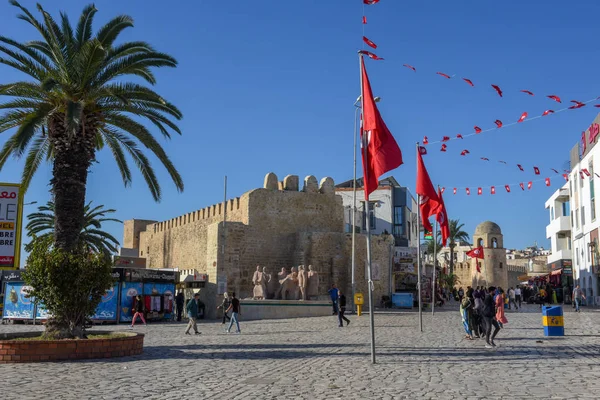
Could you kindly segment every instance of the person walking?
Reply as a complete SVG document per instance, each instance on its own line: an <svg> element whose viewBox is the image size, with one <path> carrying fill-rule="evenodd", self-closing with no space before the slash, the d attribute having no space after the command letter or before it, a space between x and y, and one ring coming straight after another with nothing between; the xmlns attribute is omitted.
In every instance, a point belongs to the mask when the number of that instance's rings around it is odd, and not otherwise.
<svg viewBox="0 0 600 400"><path fill-rule="evenodd" d="M141 295L137 295L136 297L136 301L134 307L136 312L135 313L132 319L132 323L129 329L133 329L138 316L139 316L144 324L144 326L147 326L146 321L144 317L144 311L145 309L143 300Z"/></svg>
<svg viewBox="0 0 600 400"><path fill-rule="evenodd" d="M496 336L500 329L498 323L495 318L495 306L493 298L496 288L492 286L490 286L484 300L483 317L484 322L486 331L486 343L485 348L491 348L496 347L494 340ZM492 335L492 327L494 327L494 331Z"/></svg>
<svg viewBox="0 0 600 400"><path fill-rule="evenodd" d="M239 334L241 333L239 322L238 318L241 313L241 306L239 301L236 297L235 292L233 292L232 295L231 303L227 309L225 313L232 311L231 315L230 322L229 326L226 332L230 333L232 327L234 322L236 323L237 329L236 333Z"/></svg>
<svg viewBox="0 0 600 400"><path fill-rule="evenodd" d="M190 329L194 328L193 329L196 335L200 334L197 327L198 311L198 307L199 293L195 293L193 299L189 300L186 309L189 320L185 333L186 335L190 335Z"/></svg>
<svg viewBox="0 0 600 400"><path fill-rule="evenodd" d="M464 291L462 287L460 287L458 291L458 301L461 302L462 302L462 300L464 296Z"/></svg>
<svg viewBox="0 0 600 400"><path fill-rule="evenodd" d="M332 284L331 290L330 288L328 292L329 293L332 303L333 310L333 314L331 315L337 315L338 313L338 302L339 292L335 284Z"/></svg>
<svg viewBox="0 0 600 400"><path fill-rule="evenodd" d="M463 326L466 332L466 339L473 340L472 319L473 317L469 318L470 311L473 307L473 303L471 301L469 297L464 297L460 305L459 309L462 319Z"/></svg>
<svg viewBox="0 0 600 400"><path fill-rule="evenodd" d="M350 320L344 316L344 314L346 310L346 298L344 294L340 291L338 289L338 296L339 294L338 301L339 307L338 311L339 327L343 327L343 321L346 321L346 326L350 325Z"/></svg>
<svg viewBox="0 0 600 400"><path fill-rule="evenodd" d="M227 320L227 322L231 320L231 319L228 315L227 311L231 303L231 302L226 291L223 295L225 297L224 298L221 304L222 305L217 306L217 309L222 308L223 312L222 324L225 324Z"/></svg>
<svg viewBox="0 0 600 400"><path fill-rule="evenodd" d="M574 301L575 305L575 312L580 312L580 306L582 301L582 297L585 301L586 298L582 290L581 290L579 285L577 285L573 291L572 297Z"/></svg>
<svg viewBox="0 0 600 400"><path fill-rule="evenodd" d="M508 292L509 302L508 307L509 311L511 309L511 305L514 305L515 309L516 310L520 309L519 308L516 301L516 293L514 288L510 287Z"/></svg>
<svg viewBox="0 0 600 400"><path fill-rule="evenodd" d="M182 289L181 288L175 298L177 311L176 310L177 316L177 321L181 322L182 320L182 316L185 300L184 294Z"/></svg>
<svg viewBox="0 0 600 400"><path fill-rule="evenodd" d="M495 300L496 312L495 318L501 328L503 328L503 325L508 322L507 318L505 317L504 306L505 302L504 297L504 293L503 289L499 288L499 294L497 295Z"/></svg>
<svg viewBox="0 0 600 400"><path fill-rule="evenodd" d="M522 292L520 286L516 286L515 290L514 288L515 300L515 306L518 302L518 307L521 308L522 306Z"/></svg>

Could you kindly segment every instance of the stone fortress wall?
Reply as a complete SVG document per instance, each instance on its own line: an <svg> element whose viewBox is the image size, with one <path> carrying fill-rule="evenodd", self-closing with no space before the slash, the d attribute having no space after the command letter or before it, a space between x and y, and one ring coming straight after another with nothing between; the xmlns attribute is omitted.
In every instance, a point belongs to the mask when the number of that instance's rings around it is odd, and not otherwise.
<svg viewBox="0 0 600 400"><path fill-rule="evenodd" d="M263 188L249 191L237 198L165 221L129 220L124 225L124 247L138 248L139 256L146 259L147 268L167 268L192 269L208 275L207 287L201 291L201 300L206 303L209 317L215 317L215 308L221 298L216 289L225 283L228 291L234 291L242 298L252 297L252 277L257 265L266 266L275 281L282 268L286 268L289 274L291 266L312 265L319 274L319 294L325 299L331 283L336 283L347 296L351 297L351 235L344 233L343 200L335 194L334 183L331 178L323 178L319 184L314 176L305 177L301 191L298 176L289 175L281 182L273 172L265 176ZM372 237L372 247L375 288L374 298L378 304L381 296L389 294L390 286L389 268L394 242L390 234ZM356 288L367 297L365 273L366 257L366 236L356 235ZM227 222L223 225L225 208Z"/></svg>

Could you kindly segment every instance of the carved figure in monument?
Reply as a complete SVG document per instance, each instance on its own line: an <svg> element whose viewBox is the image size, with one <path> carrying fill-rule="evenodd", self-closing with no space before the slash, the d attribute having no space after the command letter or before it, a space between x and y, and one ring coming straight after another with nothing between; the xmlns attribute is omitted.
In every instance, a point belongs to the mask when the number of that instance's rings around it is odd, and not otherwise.
<svg viewBox="0 0 600 400"><path fill-rule="evenodd" d="M282 267L281 272L278 273L278 280L279 286L276 291L274 297L276 299L280 299L281 297L282 292L283 284L286 280L288 275L285 267Z"/></svg>
<svg viewBox="0 0 600 400"><path fill-rule="evenodd" d="M298 284L300 292L300 298L301 300L305 300L307 299L306 295L307 295L306 291L307 287L307 276L304 265L300 265L299 267L298 278Z"/></svg>
<svg viewBox="0 0 600 400"><path fill-rule="evenodd" d="M277 294L277 298L281 298L283 300L297 300L299 296L298 281L298 273L295 267L291 267L291 272L287 275L286 269L282 267L282 271L278 275L279 281L281 285L279 289Z"/></svg>
<svg viewBox="0 0 600 400"><path fill-rule="evenodd" d="M253 295L253 299L264 299L266 294L266 280L264 275L261 269L258 265L254 274L252 281L254 285Z"/></svg>
<svg viewBox="0 0 600 400"><path fill-rule="evenodd" d="M308 265L309 272L308 270L307 286L306 290L308 299L310 299L314 297L318 297L319 293L318 294L319 280L318 272L314 271L312 265Z"/></svg>
<svg viewBox="0 0 600 400"><path fill-rule="evenodd" d="M264 293L264 298L266 299L270 299L272 298L275 291L276 290L272 290L273 284L272 276L268 271L267 267L263 267L263 272L262 270L263 278L265 281L265 285L266 289Z"/></svg>

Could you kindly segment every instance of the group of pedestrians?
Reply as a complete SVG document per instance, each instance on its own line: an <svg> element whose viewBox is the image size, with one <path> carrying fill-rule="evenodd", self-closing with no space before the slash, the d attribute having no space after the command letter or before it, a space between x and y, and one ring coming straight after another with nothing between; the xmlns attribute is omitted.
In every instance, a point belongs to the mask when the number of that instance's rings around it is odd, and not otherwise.
<svg viewBox="0 0 600 400"><path fill-rule="evenodd" d="M239 321L239 317L241 313L241 305L234 292L233 291L231 299L226 291L224 294L224 299L220 306L216 309L223 308L223 325L228 320L230 323L225 333L230 333L233 325L235 322L237 328L236 333L240 334L241 332ZM199 299L199 293L195 293L192 299L189 300L185 306L186 313L189 319L185 332L186 335L191 335L190 331L193 330L196 335L202 334L198 329L197 324L202 308L203 307ZM185 299L182 291L180 291L176 297L177 315L177 321L182 321L182 313L184 306ZM232 315L228 315L230 311Z"/></svg>
<svg viewBox="0 0 600 400"><path fill-rule="evenodd" d="M468 287L460 304L460 313L467 340L472 340L476 338L485 338L486 342L485 347L490 348L496 347L494 340L499 331L508 321L504 312L504 306L507 299L503 289L491 286L487 289L478 287L475 289Z"/></svg>
<svg viewBox="0 0 600 400"><path fill-rule="evenodd" d="M341 290L337 288L333 283L331 288L328 292L332 301L333 313L332 315L338 315L339 327L344 327L343 322L346 322L346 326L350 325L350 320L345 317L346 307L346 297Z"/></svg>

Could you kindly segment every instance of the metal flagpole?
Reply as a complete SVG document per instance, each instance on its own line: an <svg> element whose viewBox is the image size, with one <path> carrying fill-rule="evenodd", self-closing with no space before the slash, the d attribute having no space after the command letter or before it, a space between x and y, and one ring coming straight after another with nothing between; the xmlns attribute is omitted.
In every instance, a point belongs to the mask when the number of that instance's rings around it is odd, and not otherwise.
<svg viewBox="0 0 600 400"><path fill-rule="evenodd" d="M373 288L371 261L371 240L370 223L371 217L369 204L366 192L366 183L368 180L368 168L364 168L364 175L365 199L367 214L366 228L367 232L367 262L368 284L369 315L370 325L371 351L371 360L374 365L376 363L375 344L374 319ZM359 57L361 90L361 99L364 99L363 86L362 54L359 53ZM367 146L362 145L363 157L363 162L367 163L368 159ZM361 101L361 113L364 119L364 101Z"/></svg>
<svg viewBox="0 0 600 400"><path fill-rule="evenodd" d="M417 269L418 279L417 283L419 315L419 328L420 332L423 332L422 313L422 307L421 284L421 256L420 243L421 245L420 230L421 218L420 211L421 197L418 193L418 199L417 216L419 227L418 232L417 255ZM417 142L416 146L418 155L419 149L419 143Z"/></svg>
<svg viewBox="0 0 600 400"><path fill-rule="evenodd" d="M432 295L432 315L434 315L435 309L435 281L436 277L437 249L437 230L438 232L437 216L434 222L433 243L433 268Z"/></svg>
<svg viewBox="0 0 600 400"><path fill-rule="evenodd" d="M354 147L353 166L354 170L353 175L353 200L351 216L352 220L352 247L351 262L352 266L351 275L352 299L352 313L354 314L356 310L354 299L356 291L355 278L355 269L356 257L355 259L356 239L356 201L357 157L356 155L357 151L357 116L359 109L355 104L354 127L353 149Z"/></svg>

